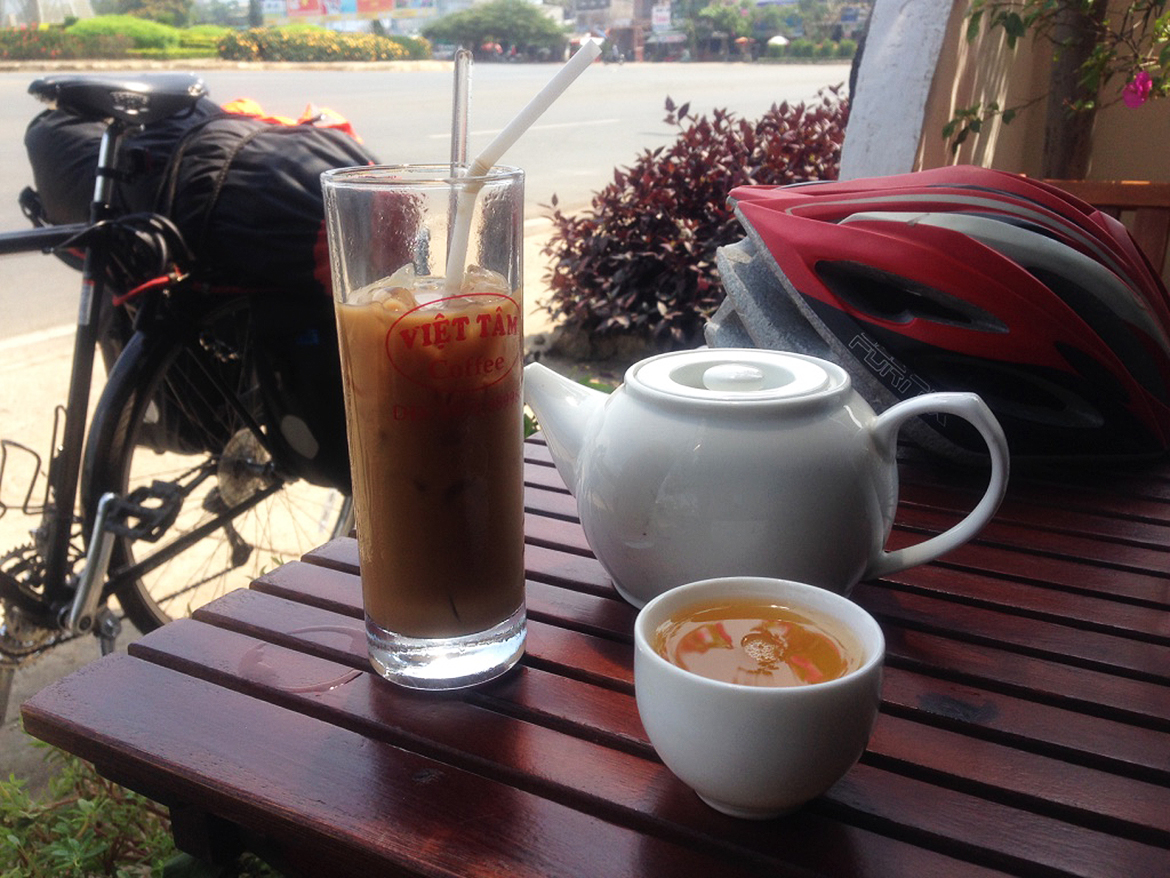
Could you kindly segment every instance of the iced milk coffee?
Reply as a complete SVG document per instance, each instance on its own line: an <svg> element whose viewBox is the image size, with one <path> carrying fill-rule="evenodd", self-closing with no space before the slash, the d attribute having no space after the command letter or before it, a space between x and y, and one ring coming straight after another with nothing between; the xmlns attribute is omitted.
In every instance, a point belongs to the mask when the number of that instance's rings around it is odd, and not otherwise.
<svg viewBox="0 0 1170 878"><path fill-rule="evenodd" d="M520 169L496 166L481 174L448 165L384 165L331 170L321 175L339 337L368 652L372 667L385 678L411 688L448 689L484 683L509 670L523 655L525 639L522 466L523 456L521 291L524 175Z"/></svg>
<svg viewBox="0 0 1170 878"><path fill-rule="evenodd" d="M484 631L522 611L524 586L522 478L521 310L500 277L471 268L458 295L448 295L440 281L402 286L388 279L337 305L364 604L369 619L385 630L411 638L449 638Z"/></svg>

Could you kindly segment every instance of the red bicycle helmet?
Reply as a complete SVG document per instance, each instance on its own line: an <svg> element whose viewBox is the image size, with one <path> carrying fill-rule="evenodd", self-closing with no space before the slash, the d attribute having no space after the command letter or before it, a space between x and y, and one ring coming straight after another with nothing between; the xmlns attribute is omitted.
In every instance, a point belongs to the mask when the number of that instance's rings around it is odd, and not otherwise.
<svg viewBox="0 0 1170 878"><path fill-rule="evenodd" d="M728 297L706 330L710 345L789 348L836 361L850 372L859 390L879 410L921 392L962 389L980 394L1001 422L1015 459L1147 457L1170 448L1170 302L1164 285L1118 221L1055 189L1020 176L963 166L883 178L779 187L740 187L730 197L748 238L719 252L719 268ZM980 455L980 440L956 419L929 418L907 427L908 438L955 459Z"/></svg>

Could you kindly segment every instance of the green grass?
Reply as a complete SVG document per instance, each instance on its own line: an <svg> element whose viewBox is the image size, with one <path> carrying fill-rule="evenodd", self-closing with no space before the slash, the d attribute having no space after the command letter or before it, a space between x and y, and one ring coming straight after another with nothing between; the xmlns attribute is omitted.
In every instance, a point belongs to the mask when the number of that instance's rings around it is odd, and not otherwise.
<svg viewBox="0 0 1170 878"><path fill-rule="evenodd" d="M123 878L154 876L161 878L211 878L232 875L241 878L279 878L279 874L256 858L246 854L232 870L215 869L176 850L171 836L169 815L163 807L98 775L88 762L42 744L54 773L46 793L36 798L29 793L26 782L10 774L6 781L0 781L0 878L91 878L96 875Z"/></svg>

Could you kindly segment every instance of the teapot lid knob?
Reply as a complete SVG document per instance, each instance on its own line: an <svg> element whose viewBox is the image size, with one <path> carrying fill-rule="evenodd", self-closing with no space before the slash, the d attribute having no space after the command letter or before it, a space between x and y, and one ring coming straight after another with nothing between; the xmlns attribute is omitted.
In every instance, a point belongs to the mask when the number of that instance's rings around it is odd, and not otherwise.
<svg viewBox="0 0 1170 878"><path fill-rule="evenodd" d="M702 383L707 390L718 392L746 392L759 390L765 387L765 375L761 369L745 363L723 363L709 367L703 372Z"/></svg>

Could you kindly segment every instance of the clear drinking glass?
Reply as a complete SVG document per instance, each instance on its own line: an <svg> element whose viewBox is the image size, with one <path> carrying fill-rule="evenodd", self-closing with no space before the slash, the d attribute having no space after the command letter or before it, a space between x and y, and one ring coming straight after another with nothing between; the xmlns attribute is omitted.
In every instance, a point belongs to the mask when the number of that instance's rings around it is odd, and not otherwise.
<svg viewBox="0 0 1170 878"><path fill-rule="evenodd" d="M522 656L525 634L523 540L522 289L523 171L499 165L481 176L457 176L447 164L344 168L322 174L326 219L341 355L368 646L371 662L383 677L412 688L443 689L474 685L502 674Z"/></svg>

